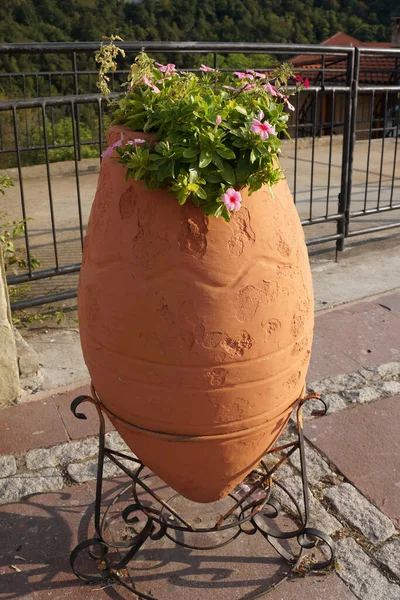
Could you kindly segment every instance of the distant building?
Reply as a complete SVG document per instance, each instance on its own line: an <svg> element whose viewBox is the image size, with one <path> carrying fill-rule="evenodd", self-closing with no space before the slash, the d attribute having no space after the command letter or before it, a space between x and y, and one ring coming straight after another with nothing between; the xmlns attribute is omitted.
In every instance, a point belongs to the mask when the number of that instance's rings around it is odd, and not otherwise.
<svg viewBox="0 0 400 600"><path fill-rule="evenodd" d="M400 97L397 92L381 89L400 84L400 18L393 19L392 42L363 42L347 34L339 32L321 43L321 46L346 46L363 48L384 49L399 48L397 55L386 53L360 55L358 104L357 109L357 139L367 139L373 137L392 136L399 132L398 126ZM334 94L330 93L320 94L316 108L312 96L302 95L298 109L299 137L312 135L313 123L318 125L315 135L338 134L343 133L343 117L345 110L346 94L338 91ZM346 80L346 58L326 54L323 56L302 54L289 60L295 66L296 73L310 80L311 85L343 85Z"/></svg>

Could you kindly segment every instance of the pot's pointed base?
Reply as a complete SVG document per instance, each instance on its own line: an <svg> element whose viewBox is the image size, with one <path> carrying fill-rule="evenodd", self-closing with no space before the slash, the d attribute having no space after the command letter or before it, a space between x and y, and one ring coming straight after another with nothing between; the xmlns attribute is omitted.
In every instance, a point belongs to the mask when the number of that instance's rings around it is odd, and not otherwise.
<svg viewBox="0 0 400 600"><path fill-rule="evenodd" d="M110 419L128 446L144 464L181 495L190 500L200 503L210 503L224 498L251 472L274 443L286 425L292 411L292 406L277 419L252 429L223 435L207 436L175 436L170 434L156 433L140 429L124 422L110 413L105 409ZM250 463L246 462L249 456L254 460ZM168 455L168 462L164 459Z"/></svg>

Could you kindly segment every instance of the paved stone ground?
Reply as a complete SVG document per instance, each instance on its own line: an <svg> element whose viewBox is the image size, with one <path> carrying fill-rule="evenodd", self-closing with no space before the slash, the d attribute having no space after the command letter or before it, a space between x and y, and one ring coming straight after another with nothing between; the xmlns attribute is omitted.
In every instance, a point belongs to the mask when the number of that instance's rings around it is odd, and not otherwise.
<svg viewBox="0 0 400 600"><path fill-rule="evenodd" d="M269 594L270 600L352 600L400 600L400 572L398 559L400 547L400 442L398 433L400 425L400 294L394 294L381 302L362 302L317 316L316 341L308 388L320 391L329 408L327 416L313 418L311 411L321 406L312 403L304 410L307 460L311 513L311 524L328 532L336 542L337 558L335 572L292 578ZM77 421L68 410L72 398L89 390L86 382L78 387L51 394L38 400L11 407L0 414L0 530L4 537L0 549L0 598L30 600L68 598L130 598L129 593L119 586L83 586L74 579L68 564L69 552L76 543L92 534L90 520L93 510L96 457L96 411L88 406L88 421ZM283 568L277 556L261 536L240 536L233 545L200 554L176 548L167 540L146 544L126 574L137 583L139 589L161 600L183 597L198 600L225 597L234 600L263 589ZM275 477L302 506L298 457L294 454ZM276 485L273 493L284 509L281 524L284 528L294 506ZM107 421L107 443L117 449L126 450L125 444ZM110 500L121 487L123 479L116 478L107 480L105 495ZM294 420L282 437L284 442L293 435ZM106 464L106 476L118 475L115 466Z"/></svg>

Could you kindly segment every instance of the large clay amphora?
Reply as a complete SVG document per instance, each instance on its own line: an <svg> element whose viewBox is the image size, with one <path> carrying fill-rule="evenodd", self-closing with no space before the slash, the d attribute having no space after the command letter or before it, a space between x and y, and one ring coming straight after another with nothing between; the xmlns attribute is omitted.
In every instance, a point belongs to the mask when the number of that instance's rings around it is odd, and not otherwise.
<svg viewBox="0 0 400 600"><path fill-rule="evenodd" d="M128 179L116 156L103 159L97 190L87 230L79 288L79 321L83 354L99 398L115 426L134 453L151 469L173 488L192 501L209 502L222 498L249 473L278 437L304 387L313 335L313 296L310 269L302 228L286 180L276 185L272 197L266 186L250 196L242 189L243 204L239 212L233 212L230 223L207 216L189 202L182 206L164 190L149 191L142 182ZM113 126L107 135L110 145L124 135L125 141L146 135Z"/></svg>

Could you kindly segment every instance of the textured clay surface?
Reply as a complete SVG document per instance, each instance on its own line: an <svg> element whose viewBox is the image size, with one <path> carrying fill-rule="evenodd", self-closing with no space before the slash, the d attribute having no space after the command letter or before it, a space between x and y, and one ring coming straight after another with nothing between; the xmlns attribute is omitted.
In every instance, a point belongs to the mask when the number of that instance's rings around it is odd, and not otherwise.
<svg viewBox="0 0 400 600"><path fill-rule="evenodd" d="M265 187L249 197L242 190L243 206L227 225L222 219L209 218L189 203L180 207L175 199L162 190L150 191L140 182L125 179L125 171L113 157L106 157L102 163L96 195L88 227L79 287L79 319L83 353L95 387L113 422L134 452L172 487L190 499L201 502L211 502L226 495L253 467L278 436L303 388L310 357L313 328L313 297L310 271L303 233L286 181L279 182L272 197ZM146 135L115 127L109 130L109 143L116 141L124 130L125 140Z"/></svg>

